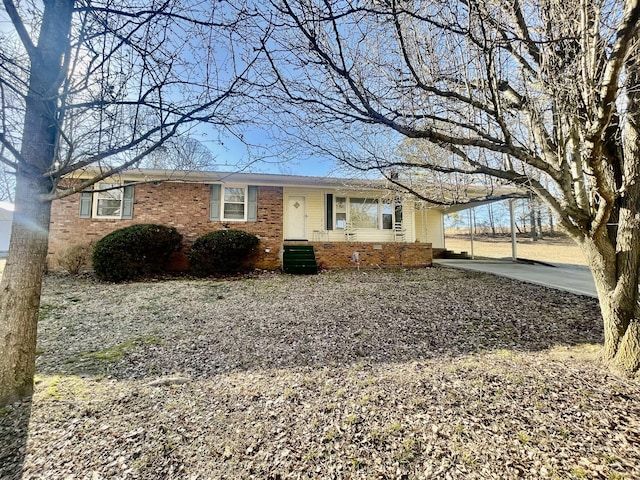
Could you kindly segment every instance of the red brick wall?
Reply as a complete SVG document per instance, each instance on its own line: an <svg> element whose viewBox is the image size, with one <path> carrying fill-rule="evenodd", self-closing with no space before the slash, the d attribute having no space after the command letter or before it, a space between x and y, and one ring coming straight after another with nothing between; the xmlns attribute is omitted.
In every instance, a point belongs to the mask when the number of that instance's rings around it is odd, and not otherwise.
<svg viewBox="0 0 640 480"><path fill-rule="evenodd" d="M352 261L353 253L358 251L361 268L410 267L424 267L432 265L432 251L431 244L419 243L374 243L352 242L335 243L317 242L309 242L308 244L313 245L317 262L329 268L337 268L358 267Z"/></svg>
<svg viewBox="0 0 640 480"><path fill-rule="evenodd" d="M57 257L68 246L96 241L114 230L138 223L156 223L175 227L184 237L185 249L176 256L173 266L177 269L187 269L187 263L183 252L196 238L205 233L224 228L223 222L209 222L210 186L203 184L175 183L166 182L158 185L144 184L135 186L133 220L85 219L79 217L80 195L74 195L53 202L50 228L48 266L54 270L58 268ZM282 187L258 187L258 209L256 222L224 222L229 227L251 233L260 237L260 243L254 259L256 268L277 269L281 265L279 253L283 237L282 225L283 199Z"/></svg>

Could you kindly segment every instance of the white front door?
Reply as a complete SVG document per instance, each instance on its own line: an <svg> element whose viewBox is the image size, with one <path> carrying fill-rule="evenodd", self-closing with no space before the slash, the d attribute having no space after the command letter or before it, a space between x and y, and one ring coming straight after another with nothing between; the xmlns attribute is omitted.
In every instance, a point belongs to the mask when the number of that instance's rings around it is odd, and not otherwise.
<svg viewBox="0 0 640 480"><path fill-rule="evenodd" d="M285 240L306 240L306 215L305 196L289 196L287 202L287 213L285 229Z"/></svg>

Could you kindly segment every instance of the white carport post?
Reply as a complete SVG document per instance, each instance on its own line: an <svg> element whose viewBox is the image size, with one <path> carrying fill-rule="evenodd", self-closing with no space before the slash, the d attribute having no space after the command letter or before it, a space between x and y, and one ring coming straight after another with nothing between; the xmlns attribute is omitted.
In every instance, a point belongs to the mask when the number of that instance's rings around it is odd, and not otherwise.
<svg viewBox="0 0 640 480"><path fill-rule="evenodd" d="M510 198L509 203L509 207L511 231L512 255L512 261L515 262L517 261L517 249L515 221L514 204L515 200Z"/></svg>
<svg viewBox="0 0 640 480"><path fill-rule="evenodd" d="M469 223L470 233L471 249L470 247L471 253L471 259L474 260L474 209L473 207L469 209Z"/></svg>

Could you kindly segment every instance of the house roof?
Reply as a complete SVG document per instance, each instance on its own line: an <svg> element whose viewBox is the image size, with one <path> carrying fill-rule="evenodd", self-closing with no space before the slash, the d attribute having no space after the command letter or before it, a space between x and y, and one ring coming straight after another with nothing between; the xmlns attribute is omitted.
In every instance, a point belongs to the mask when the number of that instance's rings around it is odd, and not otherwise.
<svg viewBox="0 0 640 480"><path fill-rule="evenodd" d="M386 179L345 178L256 173L199 171L190 171L151 169L131 169L118 174L125 180L144 182L166 182L244 184L264 186L316 187L318 188L401 191ZM454 186L445 186L439 185L432 188L428 186L424 191L430 191L428 195L432 198L437 198L444 202L451 202L451 205L442 205L435 207L441 209L445 214L486 203L522 196L522 191L512 186L496 186L490 187L480 184L465 185L462 191ZM88 170L84 175L93 175L96 171ZM434 208L434 204L424 203L429 208Z"/></svg>
<svg viewBox="0 0 640 480"><path fill-rule="evenodd" d="M195 171L161 170L153 169L134 169L122 173L123 178L132 180L155 181L172 181L179 182L245 184L272 186L304 186L327 187L348 187L371 188L377 189L390 187L386 180L378 179L360 179L308 176L254 173L231 172Z"/></svg>

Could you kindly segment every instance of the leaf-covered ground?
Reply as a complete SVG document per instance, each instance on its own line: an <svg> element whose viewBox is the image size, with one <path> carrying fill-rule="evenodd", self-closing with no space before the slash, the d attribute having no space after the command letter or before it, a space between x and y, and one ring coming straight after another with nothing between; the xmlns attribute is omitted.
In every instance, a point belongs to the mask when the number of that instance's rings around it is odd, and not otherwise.
<svg viewBox="0 0 640 480"><path fill-rule="evenodd" d="M233 280L173 280L115 285L68 277L48 276L42 302L39 336L36 392L31 402L0 409L0 477L34 479L399 479L640 478L640 383L611 374L596 360L602 327L596 300L482 274L438 268L424 270L326 273L316 276L261 275Z"/></svg>

